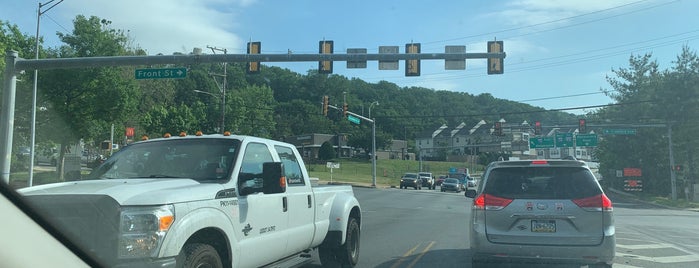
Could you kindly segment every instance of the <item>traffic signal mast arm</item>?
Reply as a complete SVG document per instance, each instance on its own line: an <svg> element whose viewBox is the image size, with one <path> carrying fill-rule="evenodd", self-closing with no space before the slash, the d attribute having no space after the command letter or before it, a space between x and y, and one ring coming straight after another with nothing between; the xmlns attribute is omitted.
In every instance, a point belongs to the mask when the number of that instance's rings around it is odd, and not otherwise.
<svg viewBox="0 0 699 268"><path fill-rule="evenodd" d="M30 60L18 59L14 66L16 70L40 70L62 68L60 69L118 66L173 64L183 64L229 62L291 62L314 61L387 61L419 59L424 60L437 60L441 59L448 60L482 59L491 58L505 58L506 52L500 53L422 53L418 54L406 53L357 54L239 54L214 54L192 55L164 55L142 56L99 57L77 58L59 58Z"/></svg>
<svg viewBox="0 0 699 268"><path fill-rule="evenodd" d="M375 121L373 120L368 118L357 114L349 111L347 111L347 114L354 116L361 119L369 122L372 123ZM333 105L328 105L328 107L339 111L343 111L344 110L340 107L337 107Z"/></svg>

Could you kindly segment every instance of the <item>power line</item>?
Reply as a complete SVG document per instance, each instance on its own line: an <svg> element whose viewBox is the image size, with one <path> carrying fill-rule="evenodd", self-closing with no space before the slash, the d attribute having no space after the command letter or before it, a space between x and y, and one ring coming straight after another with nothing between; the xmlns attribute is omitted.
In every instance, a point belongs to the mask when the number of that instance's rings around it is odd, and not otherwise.
<svg viewBox="0 0 699 268"><path fill-rule="evenodd" d="M525 66L518 68L509 69L506 73L514 73L541 69L602 59L614 56L655 48L683 43L693 40L699 39L699 35L693 35L652 44L599 54L586 56L586 54L594 53L648 43L699 32L699 29L675 34L662 37L603 48L565 55L509 64L507 65L524 65L535 62L540 62L563 58L567 58L577 56L585 56L572 59L546 63L530 66ZM436 80L441 81L488 76L485 74L478 73L468 74L454 74L446 75L442 72L434 73L421 74L428 77L420 80L427 81ZM393 78L399 80L407 78L401 76L383 77L380 79L389 79Z"/></svg>
<svg viewBox="0 0 699 268"><path fill-rule="evenodd" d="M601 91L599 92L593 92L576 94L559 96L549 97L540 98L534 99L520 100L515 102L529 102L545 100L559 99L566 98L584 96L590 95L605 94L609 92L607 91ZM615 90L610 90L613 91L617 91Z"/></svg>
<svg viewBox="0 0 699 268"><path fill-rule="evenodd" d="M652 102L654 102L650 100L646 100L642 101L639 101L623 103L618 103L598 105L583 106L562 108L554 109L544 109L527 111L507 112L472 114L444 115L411 115L389 116L376 116L377 119L384 118L443 118L466 117L475 117L498 116L506 115L525 114L543 113L550 112L560 112L573 110L592 109L619 106L633 105Z"/></svg>
<svg viewBox="0 0 699 268"><path fill-rule="evenodd" d="M608 8L594 11L586 13L558 19L533 24L496 31L449 39L437 41L427 42L424 44L443 43L478 37L489 36L501 33L509 32L551 24L592 15L606 12L638 4L643 2L647 2L649 0L643 0ZM665 3L638 10L615 15L595 20L589 22L594 22L609 18L611 18L626 15L653 8L679 1L679 0ZM556 30L579 25L585 23L579 23L573 25L557 27L547 30L548 31ZM533 33L515 36L512 37L516 37L533 34Z"/></svg>

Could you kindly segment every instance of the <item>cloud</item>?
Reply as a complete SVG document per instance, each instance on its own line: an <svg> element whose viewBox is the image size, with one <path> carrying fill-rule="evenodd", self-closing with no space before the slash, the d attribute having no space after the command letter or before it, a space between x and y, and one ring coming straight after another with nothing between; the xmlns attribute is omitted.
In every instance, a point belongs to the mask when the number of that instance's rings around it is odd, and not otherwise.
<svg viewBox="0 0 699 268"><path fill-rule="evenodd" d="M70 0L61 4L61 12L64 17L72 20L76 15L95 16L112 21L111 28L127 31L130 37L135 41L136 45L144 49L151 55L159 53L170 54L175 52L190 53L194 47L206 48L207 45L229 49L239 49L244 46L241 38L234 33L236 26L236 16L244 7L254 4L254 0L229 1L225 0L176 1L162 0L126 0L114 1Z"/></svg>
<svg viewBox="0 0 699 268"><path fill-rule="evenodd" d="M619 1L599 0L576 1L560 0L518 0L511 1L504 5L504 9L500 11L485 15L508 23L507 24L517 27L535 25L545 23L548 27L564 25L570 22L567 18L597 12L616 7L620 7L638 0L623 0Z"/></svg>

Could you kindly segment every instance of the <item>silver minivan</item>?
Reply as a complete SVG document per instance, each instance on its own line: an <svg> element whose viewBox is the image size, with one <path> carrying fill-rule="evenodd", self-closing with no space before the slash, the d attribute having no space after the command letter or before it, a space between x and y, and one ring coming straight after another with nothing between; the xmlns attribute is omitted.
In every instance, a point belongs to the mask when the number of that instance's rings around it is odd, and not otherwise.
<svg viewBox="0 0 699 268"><path fill-rule="evenodd" d="M612 213L612 203L603 191L595 177L584 162L572 160L531 160L529 161L501 161L491 163L487 168L477 189L469 189L465 195L473 200L469 225L471 250L473 267L487 266L488 262L543 263L572 263L597 267L611 267L615 253L615 231Z"/></svg>

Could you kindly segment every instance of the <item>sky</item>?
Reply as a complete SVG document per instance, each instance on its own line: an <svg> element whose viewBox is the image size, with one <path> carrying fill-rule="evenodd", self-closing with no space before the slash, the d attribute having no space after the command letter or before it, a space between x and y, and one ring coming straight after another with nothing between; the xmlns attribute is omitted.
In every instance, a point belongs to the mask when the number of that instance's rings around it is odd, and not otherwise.
<svg viewBox="0 0 699 268"><path fill-rule="evenodd" d="M563 109L596 106L614 102L601 91L612 89L606 77L616 77L612 71L628 67L630 56L651 53L662 70L671 68L684 45L695 51L699 46L699 0L506 0L501 1L461 0L424 1L400 0L313 1L309 0L118 0L64 0L51 9L46 9L61 0L55 0L42 8L40 35L44 38L46 47L56 47L62 45L55 32L71 33L73 19L78 15L95 16L112 21L112 28L126 31L136 45L150 54L190 53L195 48L203 48L204 52L213 53L208 47L224 48L230 54L245 54L246 41L262 42L262 54L301 53L317 53L319 40L334 40L334 53L346 53L347 48L366 48L369 53L378 53L378 46L399 46L402 54L407 43L420 43L422 53L443 53L446 45L465 45L467 53L486 52L487 41L503 41L506 55L503 75L487 75L486 59L468 59L465 70L444 70L444 60L422 60L420 77L406 77L402 61L399 70L378 70L378 62L368 62L366 69L347 69L344 62L334 62L334 74L360 79L373 83L383 80L395 83L402 87L415 86L473 94L488 93L498 98L521 102L548 109ZM36 34L38 5L51 1L1 0L0 19L18 25L21 31L32 36ZM263 63L263 65L283 67L302 74L319 66L313 62ZM572 113L583 114L593 109L567 110Z"/></svg>

